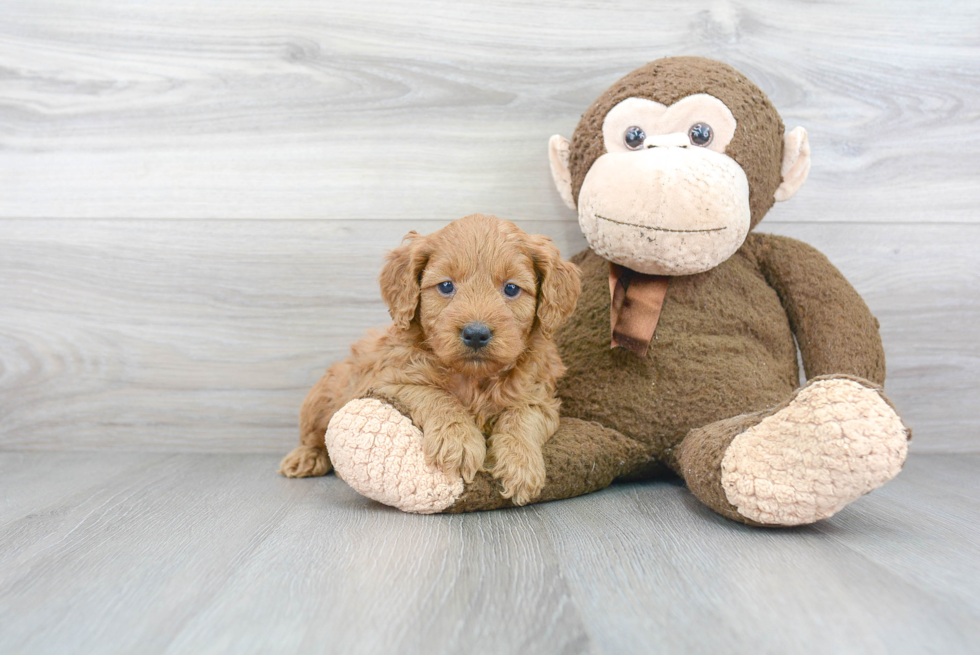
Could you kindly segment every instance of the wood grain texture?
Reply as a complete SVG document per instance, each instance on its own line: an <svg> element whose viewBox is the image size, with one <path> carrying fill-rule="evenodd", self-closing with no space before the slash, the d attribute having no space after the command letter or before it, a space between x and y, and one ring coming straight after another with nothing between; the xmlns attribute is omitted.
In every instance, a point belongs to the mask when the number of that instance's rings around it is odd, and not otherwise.
<svg viewBox="0 0 980 655"><path fill-rule="evenodd" d="M0 476L2 480L0 500L0 530L4 529L7 524L30 515L37 510L56 503L66 497L91 494L94 490L104 485L107 478L113 477L122 471L140 470L169 456L165 454L151 455L144 453L125 453L108 451L97 457L83 457L70 453L47 453L43 455L9 452L0 455Z"/></svg>
<svg viewBox="0 0 980 655"><path fill-rule="evenodd" d="M976 109L980 101L980 6L973 0L950 0L940 8L924 0L834 4L776 0L625 2L474 2L366 0L356 3L239 0L218 2L5 0L0 24L0 217L177 218L330 218L447 219L478 211L538 220L565 220L569 215L552 188L544 147L551 133L570 135L583 109L617 77L660 56L696 54L725 60L743 71L769 94L789 124L808 128L814 153L814 171L799 197L773 215L782 221L978 222L980 134Z"/></svg>
<svg viewBox="0 0 980 655"><path fill-rule="evenodd" d="M31 508L31 513L7 524L0 539L0 652L63 653L118 652L228 653L311 652L356 653L464 653L477 643L483 652L594 652L561 580L553 552L536 532L533 516L489 512L463 521L448 517L422 518L380 506L356 494L335 476L296 483L275 474L275 456L174 455L110 475L92 492L68 496ZM68 470L90 467L101 455L53 456ZM2 472L38 456L0 453Z"/></svg>
<svg viewBox="0 0 980 655"><path fill-rule="evenodd" d="M336 477L288 481L275 474L273 455L173 455L101 453L0 453L0 499L11 493L36 500L4 507L0 544L0 652L59 653L465 653L621 653L625 652L826 653L972 653L980 636L979 455L913 457L897 480L816 526L762 531L730 522L703 508L680 484L668 481L616 486L586 497L520 509L455 516L409 516L360 497ZM89 475L92 484L81 488L69 482Z"/></svg>
<svg viewBox="0 0 980 655"><path fill-rule="evenodd" d="M329 363L345 356L349 347L368 328L389 323L376 283L384 250L397 245L406 228L402 221L22 221L0 221L0 293L5 307L0 316L0 447L23 449L98 448L218 451L287 451L297 437L296 419L301 400ZM975 264L980 225L879 226L763 223L763 228L803 239L825 252L863 295L880 320L888 358L888 393L915 432L914 451L977 451L980 421L970 399L980 396L980 352L972 328L980 319L980 273ZM521 222L527 230L551 235L567 257L585 246L576 223ZM442 222L420 220L412 226L425 233L442 226Z"/></svg>
<svg viewBox="0 0 980 655"><path fill-rule="evenodd" d="M975 560L980 553L970 520L978 510L977 504L965 508L955 530L949 530L946 507L918 499L916 481L921 471L944 476L943 493L976 491L977 458L970 456L957 477L945 468L948 456L912 457L905 471L888 486L888 497L876 492L827 521L797 529L766 531L735 525L707 510L680 485L653 483L550 506L535 507L554 544L573 598L590 621L593 637L611 652L766 652L875 653L970 652L980 634Z"/></svg>

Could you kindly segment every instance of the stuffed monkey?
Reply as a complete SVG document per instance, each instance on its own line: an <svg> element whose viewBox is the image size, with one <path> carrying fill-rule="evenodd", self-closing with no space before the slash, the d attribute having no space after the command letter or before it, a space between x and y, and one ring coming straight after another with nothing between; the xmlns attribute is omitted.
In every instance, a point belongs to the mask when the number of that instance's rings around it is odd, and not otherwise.
<svg viewBox="0 0 980 655"><path fill-rule="evenodd" d="M790 199L803 183L810 168L810 147L802 127L785 132L780 116L763 92L732 67L699 57L659 59L628 74L603 93L583 115L570 142L558 135L550 139L550 162L558 193L576 211L590 248L571 259L582 269L582 292L575 313L555 337L568 372L559 384L562 422L544 448L548 482L536 502L566 498L602 489L617 479L642 479L674 472L712 510L742 523L767 526L801 525L823 519L897 475L905 460L910 433L882 391L886 364L876 321L861 298L824 255L801 241L753 232L775 201ZM338 473L362 494L407 511L424 513L484 510L511 505L488 472L466 484L425 463L418 428L385 398L367 397L352 401L335 415L325 436L330 458ZM798 349L807 381L800 384Z"/></svg>

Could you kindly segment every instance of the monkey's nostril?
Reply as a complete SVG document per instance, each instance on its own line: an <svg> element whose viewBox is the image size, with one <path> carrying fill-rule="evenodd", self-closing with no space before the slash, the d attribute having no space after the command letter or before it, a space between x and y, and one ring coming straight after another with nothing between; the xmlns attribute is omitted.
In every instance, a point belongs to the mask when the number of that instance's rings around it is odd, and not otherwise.
<svg viewBox="0 0 980 655"><path fill-rule="evenodd" d="M493 336L492 332L487 324L481 323L469 323L462 328L461 333L462 340L466 346L475 350L479 350L486 346Z"/></svg>

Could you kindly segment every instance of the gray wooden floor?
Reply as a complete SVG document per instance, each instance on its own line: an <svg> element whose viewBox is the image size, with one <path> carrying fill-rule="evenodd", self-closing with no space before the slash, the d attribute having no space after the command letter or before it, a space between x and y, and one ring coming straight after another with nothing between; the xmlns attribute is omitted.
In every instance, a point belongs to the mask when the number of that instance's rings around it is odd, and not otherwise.
<svg viewBox="0 0 980 655"><path fill-rule="evenodd" d="M797 529L761 530L734 524L708 512L676 481L620 485L590 496L521 509L457 516L409 516L360 497L334 476L306 481L286 480L275 474L275 458L261 454L0 453L0 653L223 653L324 652L335 653L975 653L980 634L980 455L924 455L912 458L898 479L821 524Z"/></svg>

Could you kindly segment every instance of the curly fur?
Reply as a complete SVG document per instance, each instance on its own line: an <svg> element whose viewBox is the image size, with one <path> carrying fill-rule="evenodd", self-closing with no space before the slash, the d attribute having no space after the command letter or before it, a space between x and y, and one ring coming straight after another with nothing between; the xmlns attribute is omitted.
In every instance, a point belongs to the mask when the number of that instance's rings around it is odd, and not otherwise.
<svg viewBox="0 0 980 655"><path fill-rule="evenodd" d="M556 383L565 370L551 337L575 308L580 289L579 268L560 258L558 250L546 237L528 235L512 223L484 215L472 215L454 222L427 237L410 231L402 245L389 253L378 281L394 323L384 331L372 332L352 346L350 357L333 365L308 394L301 411L301 443L281 463L280 472L288 477L324 476L331 468L323 438L331 416L350 400L373 393L393 399L406 409L423 432L423 448L427 461L468 482L486 465L503 486L502 495L521 505L537 497L547 478L541 448L558 427L560 402L555 396ZM464 344L460 334L464 325L482 321L494 334L485 348L475 351ZM451 280L456 290L450 298L440 292L436 285ZM503 288L511 282L522 290L514 299L504 295Z"/></svg>

